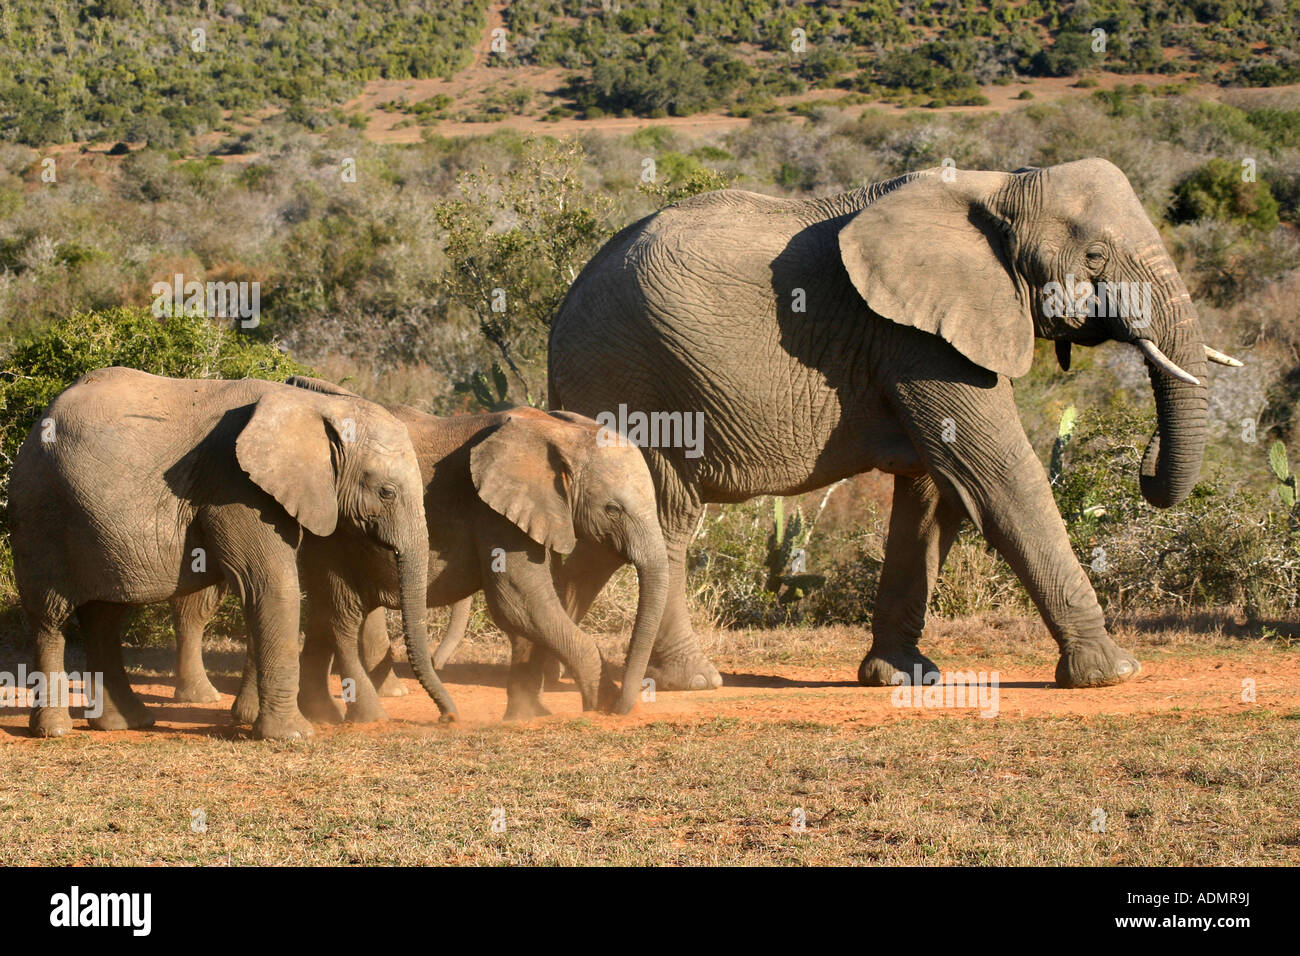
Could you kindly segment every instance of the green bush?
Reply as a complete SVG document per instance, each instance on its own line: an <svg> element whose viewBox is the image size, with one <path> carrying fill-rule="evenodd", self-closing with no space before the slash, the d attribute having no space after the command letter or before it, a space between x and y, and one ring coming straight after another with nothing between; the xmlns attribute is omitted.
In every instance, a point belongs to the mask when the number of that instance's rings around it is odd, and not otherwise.
<svg viewBox="0 0 1300 956"><path fill-rule="evenodd" d="M1198 484L1187 501L1173 508L1159 511L1142 500L1138 479L1141 458L1155 421L1119 401L1110 407L1083 414L1065 456L1064 469L1053 487L1073 545L1107 612L1148 608L1243 607L1250 617L1295 611L1300 583L1300 555L1289 513L1271 508L1251 487L1232 483L1220 474ZM1269 467L1261 460L1260 477Z"/></svg>
<svg viewBox="0 0 1300 956"><path fill-rule="evenodd" d="M1278 205L1267 183L1261 180L1246 182L1242 165L1226 159L1214 158L1185 178L1176 188L1171 213L1176 222L1210 219L1248 225L1261 230L1273 229L1278 223Z"/></svg>

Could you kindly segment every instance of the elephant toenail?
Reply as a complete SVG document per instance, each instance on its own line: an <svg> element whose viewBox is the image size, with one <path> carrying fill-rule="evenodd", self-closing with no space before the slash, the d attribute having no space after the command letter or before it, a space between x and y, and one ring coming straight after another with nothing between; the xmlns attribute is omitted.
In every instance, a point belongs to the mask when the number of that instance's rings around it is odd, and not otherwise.
<svg viewBox="0 0 1300 956"><path fill-rule="evenodd" d="M710 685L708 680L701 674L696 674L691 678L690 685L690 690L701 690L708 689Z"/></svg>

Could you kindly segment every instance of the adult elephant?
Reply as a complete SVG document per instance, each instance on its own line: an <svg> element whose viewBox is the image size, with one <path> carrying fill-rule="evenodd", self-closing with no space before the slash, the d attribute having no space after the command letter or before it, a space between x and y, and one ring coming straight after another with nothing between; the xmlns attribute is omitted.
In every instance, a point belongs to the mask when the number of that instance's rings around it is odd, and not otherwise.
<svg viewBox="0 0 1300 956"><path fill-rule="evenodd" d="M403 425L380 407L353 396L326 395L262 380L227 381L168 379L121 367L87 373L55 399L28 435L12 468L9 508L17 587L37 645L37 668L49 688L64 669L64 628L75 613L82 628L90 671L103 673L102 712L90 721L95 729L134 728L152 723L148 710L131 689L122 664L120 638L132 608L195 592L224 580L241 596L257 666L260 710L251 716L256 737L290 739L312 734L297 706L300 586L295 555L305 536L379 548L395 557L407 645L420 682L448 716L455 708L431 666L426 637L424 591L427 568L427 540L420 469ZM31 729L39 736L61 736L72 727L66 702L47 697L31 710Z"/></svg>
<svg viewBox="0 0 1300 956"><path fill-rule="evenodd" d="M1011 173L931 169L821 200L787 200L731 189L686 199L622 230L591 260L574 283L552 323L549 359L551 406L595 415L616 410L702 412L706 418L703 454L678 447L644 448L655 481L674 582L649 672L661 687L703 689L722 683L692 633L683 589L685 551L706 503L801 493L874 468L897 476L871 647L858 672L862 684L883 685L937 669L917 648L929 597L961 521L968 516L1017 573L1061 648L1056 682L1065 687L1107 686L1133 677L1140 664L1109 638L1096 596L1071 547L1046 477L1018 419L1010 381L1030 368L1035 335L1053 339L1067 369L1071 344L1131 343L1147 358L1159 422L1141 465L1141 493L1159 508L1182 502L1196 482L1206 438L1207 393L1203 383L1207 357L1236 362L1205 347L1188 291L1122 171L1102 159ZM1127 295L1078 295L1085 281Z"/></svg>
<svg viewBox="0 0 1300 956"><path fill-rule="evenodd" d="M546 662L558 657L574 677L585 709L632 710L668 594L667 557L656 513L653 484L640 451L582 416L523 407L484 415L436 417L406 406L388 407L409 433L423 478L429 553L426 599L429 606L455 604L467 617L470 595L483 589L491 617L512 640L512 663L507 685L507 719L546 715L540 699ZM330 538L309 541L302 551L301 564L308 609L299 706L312 719L330 723L340 717L327 685L332 657L356 693L346 709L350 721L375 721L386 716L377 694L390 672L384 609L399 607L399 578L390 556L374 546ZM553 582L553 571L562 561L565 566L615 568L631 562L638 572L638 606L620 693L595 641L577 627ZM181 661L197 660L197 643L215 600L173 602ZM255 667L248 668L235 708L251 712L256 705ZM289 381L305 390L349 397L341 386L297 376ZM431 665L427 649L421 663Z"/></svg>

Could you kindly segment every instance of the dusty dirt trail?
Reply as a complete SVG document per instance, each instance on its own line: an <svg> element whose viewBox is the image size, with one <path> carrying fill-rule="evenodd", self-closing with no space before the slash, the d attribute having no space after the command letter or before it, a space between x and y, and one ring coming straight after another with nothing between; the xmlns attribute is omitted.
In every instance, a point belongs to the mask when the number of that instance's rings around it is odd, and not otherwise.
<svg viewBox="0 0 1300 956"><path fill-rule="evenodd" d="M764 723L798 721L851 729L883 725L897 720L947 718L981 720L977 690L968 695L968 706L896 706L893 689L860 687L845 667L748 666L724 674L725 687L706 693L662 692L627 717L582 713L579 696L569 682L543 696L552 716L526 722L525 726L543 728L549 723L584 717L596 727L611 730L659 721L690 726L726 717ZM1300 657L1273 654L1245 659L1205 656L1172 657L1145 663L1137 680L1114 688L1061 691L1050 684L1051 664L1007 666L999 672L996 719L1117 716L1180 712L1188 714L1234 713L1260 706L1282 711L1300 709ZM133 684L155 713L158 723L148 730L113 733L124 743L163 735L244 736L229 723L230 695L213 704L179 704L172 701L172 682ZM443 674L460 710L462 730L499 723L505 707L505 665L450 664ZM318 736L358 732L382 734L404 726L435 728L438 711L413 678L407 678L408 696L383 701L391 723L317 728ZM41 744L26 736L26 710L0 709L0 747ZM1258 703L1242 702L1242 681L1253 679ZM89 734L84 721L76 721L74 736Z"/></svg>

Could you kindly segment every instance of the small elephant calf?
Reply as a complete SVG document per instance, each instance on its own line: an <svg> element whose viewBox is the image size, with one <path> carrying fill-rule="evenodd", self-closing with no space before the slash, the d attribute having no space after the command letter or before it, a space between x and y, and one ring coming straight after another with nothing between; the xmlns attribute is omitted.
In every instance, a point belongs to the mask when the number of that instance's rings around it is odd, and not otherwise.
<svg viewBox="0 0 1300 956"><path fill-rule="evenodd" d="M630 712L638 695L667 597L667 557L658 519L652 479L641 451L586 417L523 407L490 414L438 418L402 405L386 409L407 428L425 483L425 507L429 536L428 607L457 604L482 589L493 620L513 641L506 718L547 714L540 700L546 661L558 657L576 682L585 708ZM360 537L308 538L301 551L302 578L308 605L298 704L308 718L322 722L338 721L340 715L327 687L330 662L336 657L341 675L353 681L356 699L347 703L348 720L371 721L386 717L359 649L362 643L385 645L383 608L401 609L393 556ZM638 606L620 694L595 642L576 625L613 572L628 561L636 567L639 580ZM211 614L216 602L192 599L177 616L182 662L193 656L202 621ZM319 380L295 377L291 385L342 396L352 393ZM256 678L247 672L240 698L252 698ZM241 706L254 712L252 699Z"/></svg>

